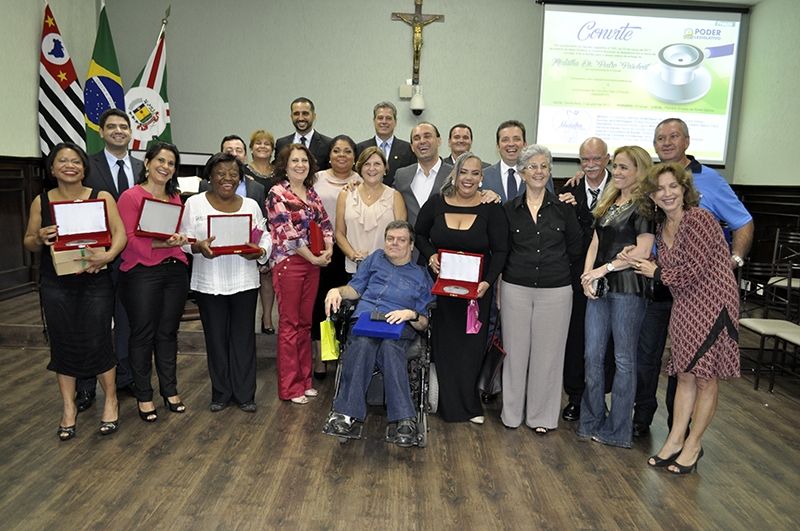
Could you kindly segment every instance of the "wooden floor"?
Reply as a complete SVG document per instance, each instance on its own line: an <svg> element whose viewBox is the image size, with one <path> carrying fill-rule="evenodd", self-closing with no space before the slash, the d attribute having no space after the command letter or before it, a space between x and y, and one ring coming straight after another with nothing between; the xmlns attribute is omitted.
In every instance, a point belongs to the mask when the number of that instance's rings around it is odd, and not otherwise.
<svg viewBox="0 0 800 531"><path fill-rule="evenodd" d="M178 363L181 395L189 410L183 415L171 414L161 406L156 424L140 422L133 398L122 399L120 432L104 438L98 432L101 408L96 405L78 416L78 438L62 443L56 438L61 405L54 374L45 369L50 354L37 340L25 348L3 346L10 333L0 325L0 530L251 530L276 529L499 530L658 529L785 530L798 529L800 476L800 387L794 379L780 378L774 394L752 390L752 375L721 383L718 412L704 440L705 455L696 474L679 477L647 467L646 458L657 451L666 435L664 410L659 408L650 437L636 441L633 450L608 447L576 437L576 423L564 424L544 438L527 429L506 430L499 421L500 403L488 406L486 425L446 424L431 416L428 448L403 449L383 442L385 413L372 407L364 429L365 440L342 443L320 432L332 399L332 377L320 384L320 397L303 407L277 400L274 358L258 357L258 412L249 415L233 407L216 414L209 413L210 388L204 355L180 354ZM0 303L0 322L22 326L38 324L38 309L25 297ZM658 399L663 404L664 377Z"/></svg>

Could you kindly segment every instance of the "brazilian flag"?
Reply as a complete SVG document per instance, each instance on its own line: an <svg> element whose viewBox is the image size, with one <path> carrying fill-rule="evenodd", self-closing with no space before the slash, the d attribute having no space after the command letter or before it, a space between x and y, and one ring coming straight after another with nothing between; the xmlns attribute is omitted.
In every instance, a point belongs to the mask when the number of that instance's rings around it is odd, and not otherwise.
<svg viewBox="0 0 800 531"><path fill-rule="evenodd" d="M87 153L91 154L101 151L104 147L104 143L99 135L99 118L103 112L110 108L117 108L125 111L125 97L110 28L107 17L104 3L103 3L99 19L98 29L91 62L89 68L84 88L84 100L87 144Z"/></svg>

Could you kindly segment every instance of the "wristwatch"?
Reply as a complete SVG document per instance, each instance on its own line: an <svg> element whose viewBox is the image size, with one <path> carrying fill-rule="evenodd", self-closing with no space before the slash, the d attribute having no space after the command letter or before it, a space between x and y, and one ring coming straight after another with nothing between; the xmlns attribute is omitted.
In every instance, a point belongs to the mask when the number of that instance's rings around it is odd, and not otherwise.
<svg viewBox="0 0 800 531"><path fill-rule="evenodd" d="M739 256L735 254L732 254L731 257L737 265L737 267L742 267L744 264L744 260Z"/></svg>
<svg viewBox="0 0 800 531"><path fill-rule="evenodd" d="M412 310L413 311L414 311L415 316L414 318L409 320L409 322L414 322L418 321L420 316L419 312Z"/></svg>
<svg viewBox="0 0 800 531"><path fill-rule="evenodd" d="M611 261L607 263L606 268L608 272L612 272L615 271L615 266L613 265L613 261Z"/></svg>

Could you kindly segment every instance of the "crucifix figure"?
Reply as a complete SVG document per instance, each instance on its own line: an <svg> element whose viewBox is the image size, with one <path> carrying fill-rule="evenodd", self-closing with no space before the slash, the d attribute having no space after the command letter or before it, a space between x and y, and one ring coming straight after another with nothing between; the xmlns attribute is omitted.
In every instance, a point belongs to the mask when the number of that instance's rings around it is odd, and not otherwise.
<svg viewBox="0 0 800 531"><path fill-rule="evenodd" d="M444 15L422 15L422 6L423 0L415 0L415 13L392 13L392 20L400 20L410 25L413 29L413 44L414 54L413 83L418 85L419 79L419 73L421 49L423 43L422 28L427 25L434 22L444 22Z"/></svg>

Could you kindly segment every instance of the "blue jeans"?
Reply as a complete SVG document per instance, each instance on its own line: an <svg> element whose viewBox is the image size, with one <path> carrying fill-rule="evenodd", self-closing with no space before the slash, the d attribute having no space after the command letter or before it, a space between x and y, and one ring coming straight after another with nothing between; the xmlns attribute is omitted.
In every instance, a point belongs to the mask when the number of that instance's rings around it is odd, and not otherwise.
<svg viewBox="0 0 800 531"><path fill-rule="evenodd" d="M672 301L656 302L648 300L646 304L646 309L639 337L637 351L637 385L633 421L638 424L650 425L657 408L656 395L666 341L672 305Z"/></svg>
<svg viewBox="0 0 800 531"><path fill-rule="evenodd" d="M410 325L405 325L399 340L395 340L349 335L339 382L339 390L333 404L333 410L361 421L365 419L367 411L365 395L373 374L376 364L383 375L387 410L388 422L395 422L401 419L415 416L415 409L411 396L408 375L406 352L414 338L416 333Z"/></svg>
<svg viewBox="0 0 800 531"><path fill-rule="evenodd" d="M628 448L632 448L632 414L636 385L636 351L640 328L645 309L645 299L634 294L612 292L599 299L588 301L586 315L586 340L585 363L586 385L582 400L580 422L577 433L581 437L593 437L601 443ZM609 335L613 335L616 372L612 388L611 408L607 418L605 413L604 380L604 357Z"/></svg>

